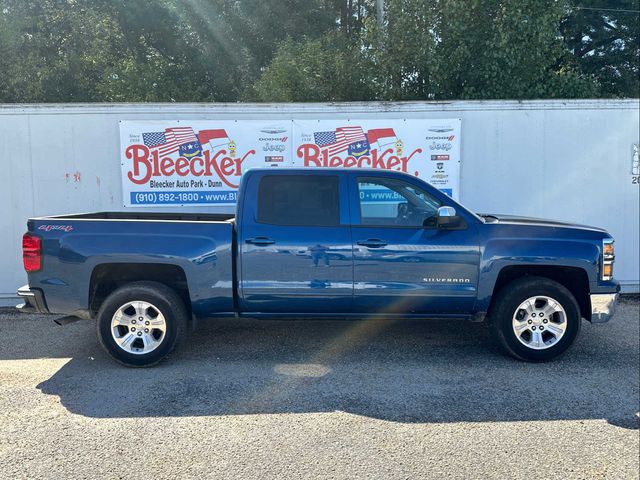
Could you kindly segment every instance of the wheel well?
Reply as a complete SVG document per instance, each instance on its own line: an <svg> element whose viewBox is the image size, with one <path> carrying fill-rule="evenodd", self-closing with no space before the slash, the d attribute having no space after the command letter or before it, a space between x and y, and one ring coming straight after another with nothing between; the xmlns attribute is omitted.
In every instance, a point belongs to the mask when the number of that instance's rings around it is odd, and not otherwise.
<svg viewBox="0 0 640 480"><path fill-rule="evenodd" d="M492 298L496 298L497 293L506 285L514 280L526 276L536 276L548 278L561 284L565 287L572 293L579 305L582 317L588 320L591 320L591 310L589 292L589 283L588 276L585 270L575 267L528 265L518 265L503 268L499 274L494 289Z"/></svg>
<svg viewBox="0 0 640 480"><path fill-rule="evenodd" d="M176 291L183 301L186 309L191 315L191 305L186 276L182 268L174 265L162 264L132 263L122 264L102 264L95 267L91 276L89 294L89 307L92 317L96 315L102 303L111 292L124 285L136 281L155 281L163 284Z"/></svg>

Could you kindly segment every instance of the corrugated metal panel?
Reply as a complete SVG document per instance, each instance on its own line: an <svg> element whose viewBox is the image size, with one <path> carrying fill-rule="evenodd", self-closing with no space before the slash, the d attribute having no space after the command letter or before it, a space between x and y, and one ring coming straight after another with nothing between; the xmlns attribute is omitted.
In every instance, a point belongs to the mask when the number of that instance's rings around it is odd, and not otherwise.
<svg viewBox="0 0 640 480"><path fill-rule="evenodd" d="M0 193L0 248L3 254L0 258L0 299L10 297L25 280L21 267L20 239L28 216L99 210L122 210L119 156L119 120L183 119L402 118L462 118L462 154L461 201L476 211L508 213L547 217L607 227L617 240L616 276L623 281L626 291L638 291L640 286L639 257L639 186L631 183L632 144L639 142L639 101L635 99L618 100L585 100L405 102L318 104L158 104L0 105L0 156L5 176ZM225 207L189 209L195 211L227 211Z"/></svg>

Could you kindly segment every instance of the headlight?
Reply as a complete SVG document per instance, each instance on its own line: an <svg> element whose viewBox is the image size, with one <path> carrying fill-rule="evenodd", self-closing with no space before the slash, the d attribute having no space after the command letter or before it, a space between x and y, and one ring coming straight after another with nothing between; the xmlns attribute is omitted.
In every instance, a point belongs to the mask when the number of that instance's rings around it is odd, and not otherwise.
<svg viewBox="0 0 640 480"><path fill-rule="evenodd" d="M613 239L603 239L602 271L602 280L611 280L613 277L613 266L615 258L614 249L614 243Z"/></svg>

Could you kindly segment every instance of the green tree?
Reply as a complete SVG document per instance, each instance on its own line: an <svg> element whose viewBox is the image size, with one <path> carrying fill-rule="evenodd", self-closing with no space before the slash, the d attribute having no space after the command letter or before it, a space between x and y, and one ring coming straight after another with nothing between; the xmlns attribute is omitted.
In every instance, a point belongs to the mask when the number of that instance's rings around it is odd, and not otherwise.
<svg viewBox="0 0 640 480"><path fill-rule="evenodd" d="M145 77L143 71L155 71L159 78L171 61L159 54L157 50L147 47L141 38L139 51L132 48L114 16L105 14L96 2L81 1L45 0L35 1L5 0L0 14L3 18L1 30L13 39L6 57L12 68L2 75L8 77L8 83L14 85L11 101L36 102L74 102L115 101L120 99L119 94L124 88L134 92L138 100L169 99L170 91L160 88L155 99L150 88L154 79ZM152 68L154 63L163 62L162 68Z"/></svg>
<svg viewBox="0 0 640 480"><path fill-rule="evenodd" d="M368 100L371 96L370 83L366 75L363 75L363 63L358 44L354 44L346 34L333 32L318 39L312 39L301 42L296 42L290 39L283 43L272 62L247 96L251 99L279 102L329 101L347 101Z"/></svg>
<svg viewBox="0 0 640 480"><path fill-rule="evenodd" d="M361 31L347 42L324 45L322 50L331 49L332 55L321 55L317 41L290 42L281 50L258 83L261 100L276 99L280 101L312 99L317 100L333 100L353 94L352 99L373 98L381 100L531 98L573 98L598 96L600 87L596 75L582 72L564 46L560 33L560 24L570 10L563 1L523 0L516 2L501 0L386 0L384 28L378 28L373 9L369 8ZM345 74L344 58L349 58L347 64L357 68L361 75Z"/></svg>
<svg viewBox="0 0 640 480"><path fill-rule="evenodd" d="M562 2L550 2L543 0L523 0L518 2L475 0L468 1L452 0L441 3L434 32L439 39L435 53L438 59L434 72L434 98L466 98L470 99L576 97L597 95L598 87L592 78L582 75L564 61L565 53L558 35L558 27L567 9Z"/></svg>
<svg viewBox="0 0 640 480"><path fill-rule="evenodd" d="M374 0L0 0L0 102L227 101L251 100L270 101L313 101L520 98L579 98L605 96L638 96L640 37L636 2L627 0L385 0L384 28L378 27Z"/></svg>
<svg viewBox="0 0 640 480"><path fill-rule="evenodd" d="M639 82L640 72L639 66L640 52L640 9L637 0L577 0L572 3L570 11L562 21L560 27L567 50L571 53L573 62L582 73L595 76L602 87L602 95L607 96L615 96L638 97L640 88Z"/></svg>
<svg viewBox="0 0 640 480"><path fill-rule="evenodd" d="M256 0L191 0L187 2L170 0L0 0L0 49L3 53L2 65L9 64L0 73L0 101L52 102L109 101L235 101L256 80L285 38L312 38L336 27L337 10L334 2L319 0L282 0L271 2Z"/></svg>
<svg viewBox="0 0 640 480"><path fill-rule="evenodd" d="M364 53L367 63L371 81L375 87L375 97L382 100L403 100L428 99L433 96L433 72L437 67L438 59L436 53L437 39L433 32L439 3L432 0L386 0L384 28L380 29L373 14L366 22L366 30L363 36L363 45L361 49Z"/></svg>

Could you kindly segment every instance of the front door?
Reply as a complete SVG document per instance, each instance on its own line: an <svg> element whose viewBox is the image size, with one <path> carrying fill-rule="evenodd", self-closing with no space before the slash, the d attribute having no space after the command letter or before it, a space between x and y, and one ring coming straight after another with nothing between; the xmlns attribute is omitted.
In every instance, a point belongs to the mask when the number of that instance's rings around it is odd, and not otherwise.
<svg viewBox="0 0 640 480"><path fill-rule="evenodd" d="M458 229L439 229L436 224L437 209L443 204L427 185L398 178L354 175L351 182L355 207L352 211L354 222L352 234L354 251L354 311L391 315L408 313L433 315L442 314L456 315L470 311L476 299L478 278L479 254L478 237L474 226L465 224Z"/></svg>
<svg viewBox="0 0 640 480"><path fill-rule="evenodd" d="M334 174L318 174L308 175L267 172L263 175L252 175L249 180L254 183L245 187L247 191L258 192L257 199L251 199L254 203L246 203L240 225L239 245L240 261L240 298L242 311L254 313L350 313L353 293L353 257L349 222L347 178Z"/></svg>

